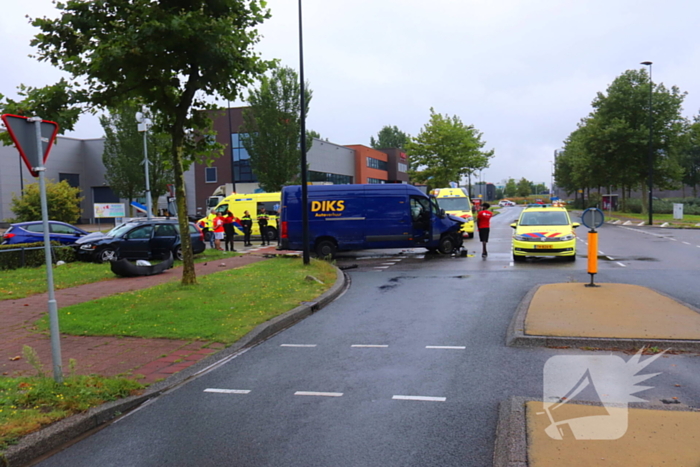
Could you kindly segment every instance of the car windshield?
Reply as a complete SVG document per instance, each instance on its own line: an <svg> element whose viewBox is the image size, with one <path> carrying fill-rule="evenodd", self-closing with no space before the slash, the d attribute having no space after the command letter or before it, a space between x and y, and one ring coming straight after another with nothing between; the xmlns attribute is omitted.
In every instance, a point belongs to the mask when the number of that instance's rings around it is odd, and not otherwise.
<svg viewBox="0 0 700 467"><path fill-rule="evenodd" d="M569 225L569 221L565 212L541 212L529 211L523 213L519 225L526 226L549 225Z"/></svg>
<svg viewBox="0 0 700 467"><path fill-rule="evenodd" d="M464 197L458 197L456 198L437 198L437 201L440 208L446 211L470 211L471 207L468 198Z"/></svg>
<svg viewBox="0 0 700 467"><path fill-rule="evenodd" d="M135 224L131 223L124 223L126 224L121 224L115 227L106 234L107 236L114 237L120 237L132 228L133 228Z"/></svg>

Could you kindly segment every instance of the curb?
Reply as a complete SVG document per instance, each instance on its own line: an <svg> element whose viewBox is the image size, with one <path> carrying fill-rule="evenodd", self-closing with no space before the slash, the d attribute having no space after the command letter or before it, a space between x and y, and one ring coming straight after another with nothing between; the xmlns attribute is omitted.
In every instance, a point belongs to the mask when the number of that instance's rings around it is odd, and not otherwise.
<svg viewBox="0 0 700 467"><path fill-rule="evenodd" d="M513 396L499 404L499 410L494 449L493 467L529 467L527 448L527 427L525 409L525 403L533 401L543 401L540 398ZM636 409L661 410L691 412L696 412L699 410L683 405L671 406L653 403L643 403L635 402L628 404L629 408ZM572 403L601 406L600 403L580 401Z"/></svg>
<svg viewBox="0 0 700 467"><path fill-rule="evenodd" d="M653 338L612 338L590 337L574 337L531 335L525 333L525 319L532 299L542 284L536 286L528 292L519 304L508 328L506 336L506 346L513 347L524 347L528 348L535 347L589 347L604 350L635 350L644 347L656 347L681 351L700 352L700 340L659 339ZM677 302L682 305L700 313L696 308L656 290L649 288L655 292Z"/></svg>
<svg viewBox="0 0 700 467"><path fill-rule="evenodd" d="M10 446L6 451L0 453L0 467L17 467L26 465L39 457L68 444L92 430L112 421L124 413L160 395L229 361L245 349L255 346L316 312L343 294L349 285L348 277L334 265L336 272L336 281L332 287L312 302L305 302L301 305L258 326L232 345L203 359L196 364L175 374L163 381L150 385L143 394L122 399L91 408L87 412L75 415L59 421L24 437L15 445Z"/></svg>

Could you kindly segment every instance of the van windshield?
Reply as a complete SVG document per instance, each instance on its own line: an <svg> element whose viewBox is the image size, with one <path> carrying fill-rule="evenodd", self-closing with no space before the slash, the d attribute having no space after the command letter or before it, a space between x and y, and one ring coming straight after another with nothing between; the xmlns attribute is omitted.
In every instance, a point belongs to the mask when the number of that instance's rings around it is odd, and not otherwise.
<svg viewBox="0 0 700 467"><path fill-rule="evenodd" d="M437 198L438 204L440 208L446 211L470 211L471 207L468 198L464 197L459 197L457 198Z"/></svg>

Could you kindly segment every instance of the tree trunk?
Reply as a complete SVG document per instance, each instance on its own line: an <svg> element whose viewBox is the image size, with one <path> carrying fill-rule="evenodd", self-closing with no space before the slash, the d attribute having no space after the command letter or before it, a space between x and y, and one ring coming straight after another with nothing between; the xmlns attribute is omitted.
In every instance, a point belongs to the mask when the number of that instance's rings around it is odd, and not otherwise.
<svg viewBox="0 0 700 467"><path fill-rule="evenodd" d="M178 222L180 231L181 245L183 256L183 268L181 285L192 285L197 284L196 277L191 240L189 233L189 221L187 215L187 203L185 186L183 165L181 156L182 146L177 144L183 139L175 137L173 141L172 155L173 163Z"/></svg>

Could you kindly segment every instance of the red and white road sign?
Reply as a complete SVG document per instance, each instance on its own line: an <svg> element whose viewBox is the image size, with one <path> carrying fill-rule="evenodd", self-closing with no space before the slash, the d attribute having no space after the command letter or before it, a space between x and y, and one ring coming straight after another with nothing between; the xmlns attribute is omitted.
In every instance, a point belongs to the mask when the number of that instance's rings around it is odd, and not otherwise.
<svg viewBox="0 0 700 467"><path fill-rule="evenodd" d="M36 169L44 166L54 142L59 128L57 123L50 121L42 120L40 124L41 140L41 153L37 144L36 123L27 119L29 118L10 114L4 114L1 117L25 164L34 177L38 177L38 173Z"/></svg>

